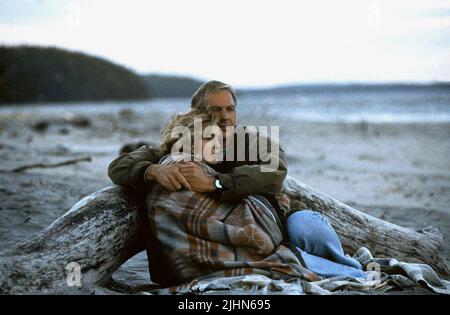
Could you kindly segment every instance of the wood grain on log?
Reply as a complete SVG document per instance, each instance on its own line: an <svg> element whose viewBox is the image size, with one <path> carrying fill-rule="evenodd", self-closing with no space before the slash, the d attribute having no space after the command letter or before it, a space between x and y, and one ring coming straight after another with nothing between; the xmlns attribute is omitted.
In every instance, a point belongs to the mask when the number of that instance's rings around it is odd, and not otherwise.
<svg viewBox="0 0 450 315"><path fill-rule="evenodd" d="M144 249L142 234L141 213L129 194L121 186L111 186L89 195L78 202L62 216L41 232L21 243L7 253L12 259L0 265L0 293L38 292L47 289L62 287L68 287L67 278L69 274L67 267L70 263L77 263L81 268L81 283L84 289L89 290L93 284L99 284L108 280L111 274L123 263L131 257Z"/></svg>

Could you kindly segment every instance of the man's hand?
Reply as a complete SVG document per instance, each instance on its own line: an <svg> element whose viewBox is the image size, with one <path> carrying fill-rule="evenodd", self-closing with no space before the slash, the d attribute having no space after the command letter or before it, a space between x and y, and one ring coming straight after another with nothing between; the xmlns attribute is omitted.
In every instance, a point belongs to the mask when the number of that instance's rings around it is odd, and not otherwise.
<svg viewBox="0 0 450 315"><path fill-rule="evenodd" d="M197 192L201 193L206 192L211 192L215 191L214 181L215 183L215 177L205 174L203 170L196 164L192 162L184 161L178 164L180 173L182 174L189 184L191 188L191 190Z"/></svg>
<svg viewBox="0 0 450 315"><path fill-rule="evenodd" d="M183 187L187 190L191 190L191 186L182 174L179 169L178 165L169 165L165 166L163 165L153 164L148 167L145 173L145 177L146 181L156 181L167 190L171 192L177 191Z"/></svg>

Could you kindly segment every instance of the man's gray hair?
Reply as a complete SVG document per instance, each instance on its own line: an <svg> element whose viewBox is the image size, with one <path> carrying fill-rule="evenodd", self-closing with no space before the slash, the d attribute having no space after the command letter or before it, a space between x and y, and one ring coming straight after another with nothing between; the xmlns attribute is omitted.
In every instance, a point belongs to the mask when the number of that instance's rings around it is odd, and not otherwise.
<svg viewBox="0 0 450 315"><path fill-rule="evenodd" d="M191 101L191 108L196 109L200 112L207 112L206 97L211 93L217 92L223 90L229 91L233 98L235 106L237 103L236 94L233 88L229 85L219 81L213 80L205 83L200 86L194 94Z"/></svg>

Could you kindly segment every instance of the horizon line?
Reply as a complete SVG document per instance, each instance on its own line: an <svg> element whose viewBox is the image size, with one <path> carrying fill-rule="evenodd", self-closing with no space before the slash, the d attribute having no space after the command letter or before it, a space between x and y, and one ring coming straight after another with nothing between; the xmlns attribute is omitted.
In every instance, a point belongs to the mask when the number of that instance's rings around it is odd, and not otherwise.
<svg viewBox="0 0 450 315"><path fill-rule="evenodd" d="M410 85L415 86L450 85L450 80L392 80L388 81L382 80L378 81L360 80L349 80L347 81L314 81L275 83L254 85L254 84L243 85L229 84L236 90L255 90L274 89L293 88L297 87L330 86L387 86ZM29 47L42 48L46 48L64 50L68 52L83 54L90 57L98 58L124 68L135 73L139 77L154 75L169 77L176 77L182 79L189 79L197 81L206 82L214 79L205 79L193 74L189 74L173 72L154 72L148 71L142 72L122 63L94 53L76 49L53 45L26 43L16 44L0 43L0 47L11 48Z"/></svg>

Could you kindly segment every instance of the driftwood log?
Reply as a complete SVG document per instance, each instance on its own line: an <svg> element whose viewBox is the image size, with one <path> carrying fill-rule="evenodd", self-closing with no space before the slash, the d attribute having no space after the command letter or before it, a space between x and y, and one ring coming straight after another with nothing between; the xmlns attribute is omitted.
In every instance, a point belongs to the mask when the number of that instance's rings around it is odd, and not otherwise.
<svg viewBox="0 0 450 315"><path fill-rule="evenodd" d="M119 186L110 186L79 201L66 213L41 232L19 244L7 254L10 259L0 265L0 293L58 292L58 288L67 288L73 284L73 266L79 266L81 273L80 285L83 293L91 292L92 288L99 287L108 282L113 272L123 263L136 254L144 250L144 231L142 206L136 202L136 196ZM401 261L412 262L421 262L431 265L441 276L448 278L449 270L444 259L440 255L438 250L443 238L438 230L430 227L422 230L415 230L398 226L363 213L349 206L313 189L289 176L285 181L284 190L292 199L300 200L313 210L318 211L326 216L340 237L345 251L352 254L362 246L367 247L377 257L393 257Z"/></svg>
<svg viewBox="0 0 450 315"><path fill-rule="evenodd" d="M100 286L109 280L111 275L120 265L145 248L143 241L143 223L142 212L132 193L119 186L111 186L97 192L93 193L82 199L63 215L42 231L16 246L5 254L12 258L0 265L0 293L23 293L30 292L34 293L57 292L61 288L63 293L72 292L82 289L82 294L94 291L94 285ZM72 275L76 276L76 264L80 265L81 277L81 288L77 284Z"/></svg>

